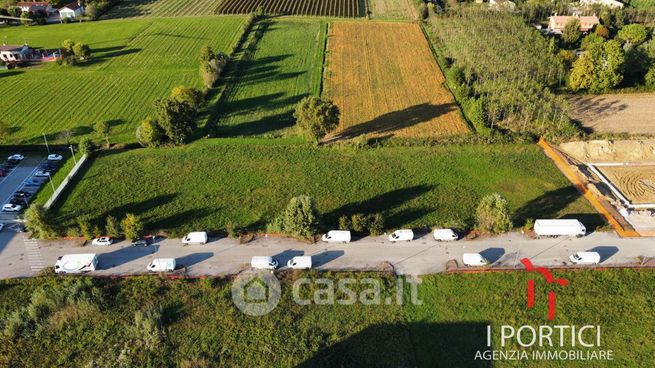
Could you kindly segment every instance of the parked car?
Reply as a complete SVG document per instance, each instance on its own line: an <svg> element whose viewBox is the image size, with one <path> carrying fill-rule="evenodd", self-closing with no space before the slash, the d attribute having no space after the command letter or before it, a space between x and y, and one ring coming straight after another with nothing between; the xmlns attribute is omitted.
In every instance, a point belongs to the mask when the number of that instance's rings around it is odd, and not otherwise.
<svg viewBox="0 0 655 368"><path fill-rule="evenodd" d="M36 177L48 177L50 176L50 172L42 170L38 170L34 175Z"/></svg>
<svg viewBox="0 0 655 368"><path fill-rule="evenodd" d="M41 186L43 182L43 181L40 180L35 178L30 178L32 179L27 179L24 183L25 186Z"/></svg>
<svg viewBox="0 0 655 368"><path fill-rule="evenodd" d="M311 269L312 267L312 261L311 256L297 256L290 259L287 263L287 267L291 269Z"/></svg>
<svg viewBox="0 0 655 368"><path fill-rule="evenodd" d="M16 160L7 160L3 165L3 167L5 167L9 169L13 169L20 161Z"/></svg>
<svg viewBox="0 0 655 368"><path fill-rule="evenodd" d="M462 257L463 263L464 265L469 266L484 266L488 264L489 262L483 257L478 253L464 253Z"/></svg>
<svg viewBox="0 0 655 368"><path fill-rule="evenodd" d="M194 243L205 244L207 243L208 239L208 237L207 232L190 232L184 237L182 241L185 245Z"/></svg>
<svg viewBox="0 0 655 368"><path fill-rule="evenodd" d="M19 162L23 160L24 158L24 156L20 154L14 154L8 157L8 161L19 161Z"/></svg>
<svg viewBox="0 0 655 368"><path fill-rule="evenodd" d="M401 229L395 231L391 234L389 235L388 240L392 242L401 241L409 241L413 240L414 236L413 230L409 229Z"/></svg>
<svg viewBox="0 0 655 368"><path fill-rule="evenodd" d="M147 270L151 272L163 272L174 271L176 267L176 260L173 258L156 258L151 261L147 266Z"/></svg>
<svg viewBox="0 0 655 368"><path fill-rule="evenodd" d="M600 254L597 252L577 252L570 256L570 261L574 264L596 264L600 263Z"/></svg>
<svg viewBox="0 0 655 368"><path fill-rule="evenodd" d="M93 239L92 241L92 245L101 246L108 246L112 244L113 244L113 239L110 237L108 237L104 236L106 237L101 237Z"/></svg>
<svg viewBox="0 0 655 368"><path fill-rule="evenodd" d="M23 206L18 204L17 204L8 203L3 206L2 211L7 212L18 212L22 210Z"/></svg>
<svg viewBox="0 0 655 368"><path fill-rule="evenodd" d="M251 267L255 269L264 269L273 270L277 268L278 266L278 261L273 258L274 257L266 256L253 256L251 260Z"/></svg>
<svg viewBox="0 0 655 368"><path fill-rule="evenodd" d="M31 197L32 195L32 193L27 191L19 190L20 191L16 191L14 194L15 197Z"/></svg>
<svg viewBox="0 0 655 368"><path fill-rule="evenodd" d="M63 159L63 156L58 154L49 154L47 158L50 161L59 161Z"/></svg>
<svg viewBox="0 0 655 368"><path fill-rule="evenodd" d="M79 273L93 271L95 270L98 262L97 255L95 254L72 254L68 255L59 256L54 268L56 273Z"/></svg>
<svg viewBox="0 0 655 368"><path fill-rule="evenodd" d="M26 204L27 200L26 202L25 198L19 198L13 197L15 198L11 198L9 202L11 204L22 205Z"/></svg>
<svg viewBox="0 0 655 368"><path fill-rule="evenodd" d="M433 236L435 240L440 241L453 241L458 239L458 236L453 229L435 229L433 232Z"/></svg>
<svg viewBox="0 0 655 368"><path fill-rule="evenodd" d="M349 243L351 240L351 235L350 231L346 230L332 230L322 236L322 241L330 243Z"/></svg>
<svg viewBox="0 0 655 368"><path fill-rule="evenodd" d="M150 244L145 240L137 240L130 244L133 246L147 246Z"/></svg>

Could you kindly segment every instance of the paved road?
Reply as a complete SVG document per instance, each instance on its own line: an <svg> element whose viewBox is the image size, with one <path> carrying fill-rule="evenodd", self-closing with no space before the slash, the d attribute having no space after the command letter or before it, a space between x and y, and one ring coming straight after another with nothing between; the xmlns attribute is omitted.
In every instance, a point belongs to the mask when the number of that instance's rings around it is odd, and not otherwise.
<svg viewBox="0 0 655 368"><path fill-rule="evenodd" d="M0 182L0 206L6 204L13 196L14 192L22 188L25 180L31 177L37 170L39 163L43 161L44 157L40 157L33 155L29 155L5 177ZM17 213L0 212L0 222L10 222L16 220L17 216ZM39 187L28 187L24 189L33 193L37 191Z"/></svg>
<svg viewBox="0 0 655 368"><path fill-rule="evenodd" d="M269 237L259 238L247 244L240 245L233 239L216 239L205 245L182 246L180 239L165 239L150 247L132 247L126 242L103 247L89 245L81 248L73 242L61 241L53 242L39 241L37 247L22 234L3 231L0 235L0 278L32 276L40 268L53 266L58 256L73 253L99 253L98 275L122 275L144 273L147 265L152 258L176 258L179 265L186 267L188 275L223 275L236 273L249 267L251 256L275 256L282 266L293 256L312 255L315 267L322 270L376 270L385 262L389 262L399 274L425 274L445 271L446 262L452 259L461 260L462 253L473 252L480 253L493 263L492 267L516 266L521 258L529 257L535 265L550 266L560 266L568 264L568 256L576 251L591 250L601 253L601 265L634 264L639 262L640 257L655 257L655 241L647 238L621 239L613 233L595 233L583 238L528 239L520 234L514 233L492 238L444 243L436 242L428 235L410 242L390 243L383 237L369 237L347 244L306 244L288 239Z"/></svg>

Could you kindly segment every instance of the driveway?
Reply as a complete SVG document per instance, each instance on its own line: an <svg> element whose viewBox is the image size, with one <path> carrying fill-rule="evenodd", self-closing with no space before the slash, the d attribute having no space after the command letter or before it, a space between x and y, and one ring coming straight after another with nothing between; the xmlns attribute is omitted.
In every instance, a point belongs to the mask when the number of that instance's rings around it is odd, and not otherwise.
<svg viewBox="0 0 655 368"><path fill-rule="evenodd" d="M536 266L560 266L569 264L568 257L576 251L591 250L601 253L601 265L617 265L636 264L641 257L655 257L655 244L651 238L622 239L610 232L594 233L582 238L565 238L529 239L518 233L512 233L492 238L460 241L444 243L434 241L429 234L410 242L392 243L381 237L367 237L348 244L307 244L285 238L261 237L247 244L238 244L236 240L227 238L211 240L208 244L182 246L180 239L164 239L149 247L132 247L127 241L109 246L88 246L81 247L70 241L39 241L35 251L36 241L26 239L20 234L9 237L3 232L0 239L5 244L0 244L0 278L33 276L40 268L53 266L58 256L73 253L97 253L99 257L98 270L93 273L99 275L124 275L145 273L146 265L154 258L176 258L179 267L186 267L188 275L196 276L209 275L219 276L236 273L248 268L251 256L274 256L283 267L292 256L311 255L316 268L322 270L376 270L386 263L392 264L397 273L417 275L443 272L448 261L453 259L460 261L463 253L480 253L493 263L492 267L518 267L521 258L528 257Z"/></svg>

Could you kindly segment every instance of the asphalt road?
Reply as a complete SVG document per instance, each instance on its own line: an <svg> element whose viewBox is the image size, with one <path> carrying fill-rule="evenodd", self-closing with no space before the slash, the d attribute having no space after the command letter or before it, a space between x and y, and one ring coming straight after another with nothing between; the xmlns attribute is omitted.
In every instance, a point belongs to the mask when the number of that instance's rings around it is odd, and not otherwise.
<svg viewBox="0 0 655 368"><path fill-rule="evenodd" d="M601 253L601 265L618 265L639 264L641 257L655 257L655 241L647 238L621 239L613 233L594 233L582 238L565 238L529 239L518 233L513 233L491 238L450 242L436 242L428 235L410 242L392 243L381 237L367 237L348 244L306 244L285 238L263 237L246 244L239 244L233 239L215 239L204 245L182 245L180 239L164 239L149 247L133 247L127 242L106 246L78 246L73 241L36 241L27 239L25 234L5 230L0 233L0 278L23 277L31 276L44 267L52 267L59 255L75 253L97 253L99 257L98 270L93 273L99 275L124 275L145 273L147 264L154 258L176 258L179 267L186 267L187 274L192 276L211 275L217 276L237 273L248 268L251 256L274 256L283 267L292 256L311 255L315 268L323 270L377 270L384 263L389 262L398 273L416 275L443 272L448 261L454 259L461 262L462 253L480 253L493 263L492 267L517 267L521 258L528 257L535 265L548 266L560 266L570 264L567 257L577 251L593 250Z"/></svg>
<svg viewBox="0 0 655 368"><path fill-rule="evenodd" d="M39 164L45 158L33 155L27 155L25 159L5 176L0 182L0 206L6 204L13 196L14 192L22 188L24 182L36 172ZM17 213L5 212L0 212L0 222L10 222L16 220L17 216ZM35 193L39 187L26 187L25 190Z"/></svg>

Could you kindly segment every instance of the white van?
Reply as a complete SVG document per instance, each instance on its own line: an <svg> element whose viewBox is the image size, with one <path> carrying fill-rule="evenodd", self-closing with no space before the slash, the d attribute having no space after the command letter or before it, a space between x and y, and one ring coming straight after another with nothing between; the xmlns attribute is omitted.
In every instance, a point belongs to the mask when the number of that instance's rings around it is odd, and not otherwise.
<svg viewBox="0 0 655 368"><path fill-rule="evenodd" d="M489 262L483 257L478 253L464 253L462 257L463 263L464 265L469 266L484 266L488 264Z"/></svg>
<svg viewBox="0 0 655 368"><path fill-rule="evenodd" d="M163 272L174 271L176 267L176 260L173 258L156 258L151 261L147 266L147 270L151 272Z"/></svg>
<svg viewBox="0 0 655 368"><path fill-rule="evenodd" d="M191 244L206 244L208 239L207 232L190 232L184 237L182 241L184 245Z"/></svg>
<svg viewBox="0 0 655 368"><path fill-rule="evenodd" d="M600 254L596 252L577 252L570 256L570 261L574 264L596 264L600 263Z"/></svg>
<svg viewBox="0 0 655 368"><path fill-rule="evenodd" d="M351 232L346 230L332 230L322 236L322 241L330 243L349 243L351 240Z"/></svg>
<svg viewBox="0 0 655 368"><path fill-rule="evenodd" d="M435 229L433 232L433 236L435 240L440 241L453 241L458 239L458 237L456 233L451 229Z"/></svg>
<svg viewBox="0 0 655 368"><path fill-rule="evenodd" d="M273 258L274 257L266 256L253 256L251 260L251 267L255 269L264 269L273 270L277 268L278 266L278 261Z"/></svg>
<svg viewBox="0 0 655 368"><path fill-rule="evenodd" d="M69 254L58 257L57 261L54 267L56 273L80 273L92 271L95 271L98 262L96 254Z"/></svg>
<svg viewBox="0 0 655 368"><path fill-rule="evenodd" d="M401 241L409 241L413 240L414 236L413 230L409 229L401 229L395 231L391 234L388 236L388 240L392 242Z"/></svg>
<svg viewBox="0 0 655 368"><path fill-rule="evenodd" d="M287 262L287 267L291 269L311 269L312 267L312 261L311 256L296 256Z"/></svg>

